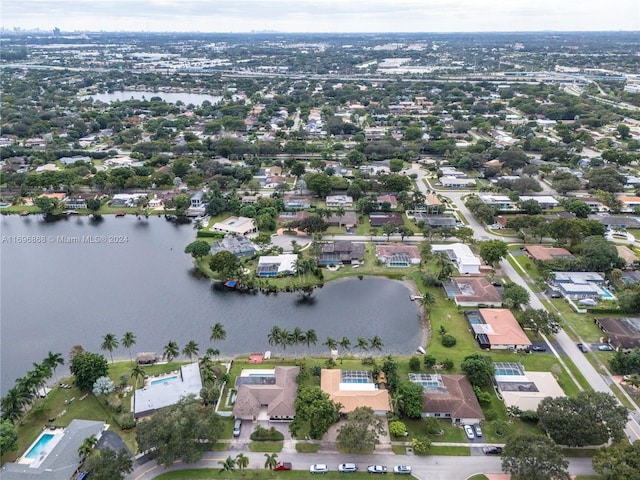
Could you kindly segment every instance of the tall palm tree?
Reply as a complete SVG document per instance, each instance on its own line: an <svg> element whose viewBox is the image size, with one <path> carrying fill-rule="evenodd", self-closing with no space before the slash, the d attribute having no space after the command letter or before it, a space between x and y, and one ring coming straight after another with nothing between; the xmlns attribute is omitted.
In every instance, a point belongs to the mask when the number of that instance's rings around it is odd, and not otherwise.
<svg viewBox="0 0 640 480"><path fill-rule="evenodd" d="M198 355L199 351L199 347L197 343L191 339L184 347L182 351L183 355L187 356L188 357L190 362L192 361L192 357Z"/></svg>
<svg viewBox="0 0 640 480"><path fill-rule="evenodd" d="M332 352L332 351L337 349L338 343L336 340L330 337L327 337L327 338L323 344L325 346Z"/></svg>
<svg viewBox="0 0 640 480"><path fill-rule="evenodd" d="M134 378L135 384L134 389L137 389L138 381L140 380L144 380L146 373L142 366L140 364L136 363L136 364L131 371L130 375L133 380Z"/></svg>
<svg viewBox="0 0 640 480"><path fill-rule="evenodd" d="M8 420L15 424L22 416L24 412L24 407L31 401L32 395L26 390L25 390L16 386L7 391L6 395L0 400L1 420Z"/></svg>
<svg viewBox="0 0 640 480"><path fill-rule="evenodd" d="M381 351L383 347L383 343L381 338L377 335L370 339L369 343L372 350L374 349L380 351Z"/></svg>
<svg viewBox="0 0 640 480"><path fill-rule="evenodd" d="M280 327L276 326L273 326L271 330L268 334L268 341L269 345L276 347L279 345L280 335L280 331L281 331Z"/></svg>
<svg viewBox="0 0 640 480"><path fill-rule="evenodd" d="M119 343L114 334L109 333L103 336L103 341L100 347L102 351L109 351L110 353L112 364L113 362L113 358L112 351L119 347Z"/></svg>
<svg viewBox="0 0 640 480"><path fill-rule="evenodd" d="M428 291L425 291L422 295L422 296L419 300L419 302L421 306L424 310L426 315L428 316L429 314L430 308L434 305L436 301L435 297L432 292Z"/></svg>
<svg viewBox="0 0 640 480"><path fill-rule="evenodd" d="M279 339L278 343L282 348L283 352L283 354L286 349L287 346L289 346L293 345L293 333L286 329L280 329L279 332Z"/></svg>
<svg viewBox="0 0 640 480"><path fill-rule="evenodd" d="M130 361L132 361L131 347L136 344L136 336L132 333L134 332L125 332L121 340L121 344L126 348L128 349L130 357Z"/></svg>
<svg viewBox="0 0 640 480"><path fill-rule="evenodd" d="M291 334L292 335L293 345L297 346L304 343L306 339L305 338L305 332L299 327L295 327Z"/></svg>
<svg viewBox="0 0 640 480"><path fill-rule="evenodd" d="M365 352L368 351L369 347L369 343L367 339L360 337L357 339L356 348L358 348L361 352Z"/></svg>
<svg viewBox="0 0 640 480"><path fill-rule="evenodd" d="M243 453L239 453L236 457L235 462L238 467L240 470L242 475L244 476L246 467L249 465L249 458L245 455Z"/></svg>
<svg viewBox="0 0 640 480"><path fill-rule="evenodd" d="M82 444L78 448L78 452L79 456L83 459L87 457L95 447L98 442L96 435L92 435L89 437L85 438Z"/></svg>
<svg viewBox="0 0 640 480"><path fill-rule="evenodd" d="M348 337L343 336L339 343L339 347L340 346L342 350L341 355L341 364L343 363L343 359L346 352L350 351L351 343Z"/></svg>
<svg viewBox="0 0 640 480"><path fill-rule="evenodd" d="M312 345L316 345L318 338L315 329L310 329L305 332L305 343L308 349Z"/></svg>
<svg viewBox="0 0 640 480"><path fill-rule="evenodd" d="M169 363L173 360L179 355L180 351L178 346L175 341L171 340L168 344L164 346L163 352L163 356Z"/></svg>
<svg viewBox="0 0 640 480"><path fill-rule="evenodd" d="M278 463L278 454L276 453L264 453L265 458L266 458L264 466L265 469L269 469L272 470Z"/></svg>
<svg viewBox="0 0 640 480"><path fill-rule="evenodd" d="M58 365L64 365L64 357L59 353L54 353L49 351L47 356L43 362L45 364L50 368L56 377L57 382L57 378L56 369Z"/></svg>
<svg viewBox="0 0 640 480"><path fill-rule="evenodd" d="M214 326L211 327L210 341L212 342L221 341L225 340L227 335L226 331L224 327L221 323L217 322Z"/></svg>
<svg viewBox="0 0 640 480"><path fill-rule="evenodd" d="M232 472L235 470L236 464L234 459L230 456L228 456L224 461L220 461L218 462L221 466L220 473L225 472Z"/></svg>
<svg viewBox="0 0 640 480"><path fill-rule="evenodd" d="M209 358L215 357L217 358L220 354L220 353L219 349L209 348L206 351L206 356Z"/></svg>

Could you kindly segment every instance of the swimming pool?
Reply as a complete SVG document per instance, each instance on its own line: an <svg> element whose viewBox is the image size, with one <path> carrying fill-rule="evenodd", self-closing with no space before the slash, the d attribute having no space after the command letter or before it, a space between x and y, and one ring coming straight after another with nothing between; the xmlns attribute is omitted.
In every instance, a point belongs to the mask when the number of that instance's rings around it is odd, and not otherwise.
<svg viewBox="0 0 640 480"><path fill-rule="evenodd" d="M354 384L355 383L362 384L371 383L371 379L367 378L343 378L340 383L350 383Z"/></svg>
<svg viewBox="0 0 640 480"><path fill-rule="evenodd" d="M167 383L170 382L175 381L178 379L177 375L173 375L175 376L164 377L159 379L153 380L151 380L150 385L155 385L163 383Z"/></svg>
<svg viewBox="0 0 640 480"><path fill-rule="evenodd" d="M34 459L38 458L45 448L54 437L56 435L48 433L41 434L41 436L25 455L25 458L30 459Z"/></svg>
<svg viewBox="0 0 640 480"><path fill-rule="evenodd" d="M616 297L607 289L606 288L601 286L602 287L599 287L602 293L601 294L601 298L604 300L615 300Z"/></svg>

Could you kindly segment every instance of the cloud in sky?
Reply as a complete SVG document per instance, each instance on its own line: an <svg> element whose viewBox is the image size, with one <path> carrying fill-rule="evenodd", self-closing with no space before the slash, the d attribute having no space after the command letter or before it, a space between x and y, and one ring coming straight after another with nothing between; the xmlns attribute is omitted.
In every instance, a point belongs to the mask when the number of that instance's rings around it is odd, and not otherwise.
<svg viewBox="0 0 640 480"><path fill-rule="evenodd" d="M2 0L1 14L3 27L39 28L50 29L57 26L63 30L89 30L239 32L268 29L286 32L439 32L486 31L587 30L640 30L640 0L612 0L605 2L590 0Z"/></svg>

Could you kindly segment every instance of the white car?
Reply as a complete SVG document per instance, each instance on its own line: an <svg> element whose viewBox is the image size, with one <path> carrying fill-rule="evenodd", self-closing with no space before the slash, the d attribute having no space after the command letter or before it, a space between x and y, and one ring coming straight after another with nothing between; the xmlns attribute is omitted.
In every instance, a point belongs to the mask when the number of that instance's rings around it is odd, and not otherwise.
<svg viewBox="0 0 640 480"><path fill-rule="evenodd" d="M470 425L465 425L464 428L465 433L468 439L470 440L475 438L475 435L473 429Z"/></svg>
<svg viewBox="0 0 640 480"><path fill-rule="evenodd" d="M368 473L373 474L386 474L388 470L386 466L380 465L372 465L367 468Z"/></svg>
<svg viewBox="0 0 640 480"><path fill-rule="evenodd" d="M324 474L328 472L328 468L326 464L314 464L309 467L309 472L312 474Z"/></svg>
<svg viewBox="0 0 640 480"><path fill-rule="evenodd" d="M357 470L357 465L354 463L344 463L338 465L338 471L343 473L347 473L356 472Z"/></svg>
<svg viewBox="0 0 640 480"><path fill-rule="evenodd" d="M408 475L411 474L411 466L405 465L396 465L398 466L394 466L393 470L394 474L404 474Z"/></svg>
<svg viewBox="0 0 640 480"><path fill-rule="evenodd" d="M475 432L475 435L478 437L482 437L483 435L481 428L479 424L475 424L473 427Z"/></svg>

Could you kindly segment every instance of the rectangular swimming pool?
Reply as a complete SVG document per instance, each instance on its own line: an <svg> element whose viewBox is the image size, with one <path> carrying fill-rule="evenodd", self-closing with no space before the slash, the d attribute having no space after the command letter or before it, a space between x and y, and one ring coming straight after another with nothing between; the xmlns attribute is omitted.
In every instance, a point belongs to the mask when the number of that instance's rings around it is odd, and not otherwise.
<svg viewBox="0 0 640 480"><path fill-rule="evenodd" d="M167 383L170 382L175 381L178 379L177 375L173 375L175 376L164 377L159 379L151 380L150 385L155 385L163 383Z"/></svg>
<svg viewBox="0 0 640 480"><path fill-rule="evenodd" d="M30 459L34 459L38 458L49 442L54 438L54 434L44 433L37 441L26 454L24 458Z"/></svg>

